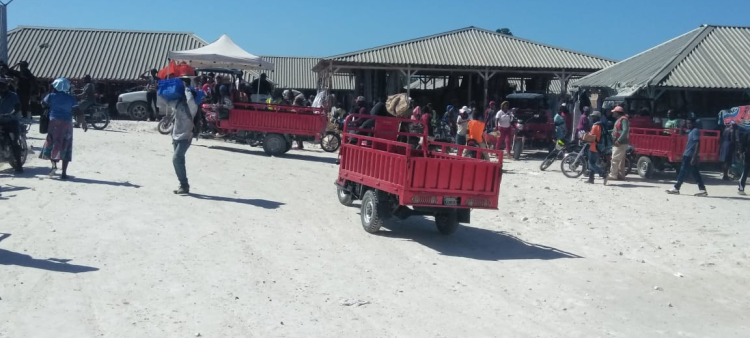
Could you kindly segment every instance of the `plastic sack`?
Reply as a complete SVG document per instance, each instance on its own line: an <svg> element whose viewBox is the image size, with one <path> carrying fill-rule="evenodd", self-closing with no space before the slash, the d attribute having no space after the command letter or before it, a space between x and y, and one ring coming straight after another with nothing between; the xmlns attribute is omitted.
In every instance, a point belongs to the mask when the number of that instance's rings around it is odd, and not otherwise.
<svg viewBox="0 0 750 338"><path fill-rule="evenodd" d="M167 101L173 101L181 99L185 97L185 87L184 83L181 79L177 78L172 79L160 80L158 85L158 89L157 94L163 98Z"/></svg>

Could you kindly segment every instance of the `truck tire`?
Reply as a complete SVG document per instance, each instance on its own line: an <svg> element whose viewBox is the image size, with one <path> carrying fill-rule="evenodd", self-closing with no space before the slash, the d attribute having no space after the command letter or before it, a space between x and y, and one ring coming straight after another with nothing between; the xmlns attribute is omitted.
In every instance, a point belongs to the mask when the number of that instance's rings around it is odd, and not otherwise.
<svg viewBox="0 0 750 338"><path fill-rule="evenodd" d="M638 160L637 167L637 171L640 177L645 178L649 178L653 175L654 166L651 159L649 157L645 156L641 156Z"/></svg>
<svg viewBox="0 0 750 338"><path fill-rule="evenodd" d="M443 235L451 235L458 229L459 223L457 219L457 215L455 210L451 210L449 211L441 212L435 215L435 221L438 231Z"/></svg>
<svg viewBox="0 0 750 338"><path fill-rule="evenodd" d="M149 115L149 111L148 104L142 101L138 101L131 103L128 109L129 116L132 120L143 121L147 120Z"/></svg>
<svg viewBox="0 0 750 338"><path fill-rule="evenodd" d="M361 222L365 231L372 234L377 233L383 224L384 215L382 215L382 207L378 192L374 190L368 190L363 196L361 208Z"/></svg>
<svg viewBox="0 0 750 338"><path fill-rule="evenodd" d="M353 197L351 193L351 192L345 190L341 187L337 185L337 193L338 199L341 204L345 206L351 206L353 201Z"/></svg>
<svg viewBox="0 0 750 338"><path fill-rule="evenodd" d="M286 151L287 145L287 141L285 137L280 134L270 133L265 136L263 143L263 148L266 154L270 156L278 156L283 155Z"/></svg>

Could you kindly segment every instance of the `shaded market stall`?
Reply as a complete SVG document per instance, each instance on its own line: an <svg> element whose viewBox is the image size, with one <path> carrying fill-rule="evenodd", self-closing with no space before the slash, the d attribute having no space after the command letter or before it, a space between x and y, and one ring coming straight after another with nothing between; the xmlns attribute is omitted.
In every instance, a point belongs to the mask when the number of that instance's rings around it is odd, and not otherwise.
<svg viewBox="0 0 750 338"><path fill-rule="evenodd" d="M482 101L482 105L491 100L500 100L510 93L518 91L552 94L553 101L566 94L571 80L587 75L614 64L612 60L547 45L474 27L469 27L435 35L321 59L314 69L320 75L320 88L332 88L332 78L343 73L355 78L355 95L362 95L370 102L388 95L403 93L413 96L415 82L421 81L428 89L416 93L426 96L432 103L445 104L455 100L468 103L473 100ZM559 80L559 92L550 93L549 89L553 80ZM515 87L510 82L519 83Z"/></svg>

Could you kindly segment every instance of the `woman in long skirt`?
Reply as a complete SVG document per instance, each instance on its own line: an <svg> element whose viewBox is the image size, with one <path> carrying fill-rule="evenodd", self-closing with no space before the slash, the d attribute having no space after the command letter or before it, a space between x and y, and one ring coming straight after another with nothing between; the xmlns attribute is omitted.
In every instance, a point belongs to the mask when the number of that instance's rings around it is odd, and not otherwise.
<svg viewBox="0 0 750 338"><path fill-rule="evenodd" d="M52 165L50 176L54 175L56 171L58 162L62 160L62 175L59 177L64 180L68 178L67 171L68 165L72 158L73 136L73 114L74 108L77 104L76 98L69 94L70 88L70 82L64 78L58 78L52 83L53 91L44 98L44 102L49 108L49 117L50 119L46 141L42 149L39 157L51 161ZM78 116L82 124L82 128L87 132L87 125L82 116Z"/></svg>

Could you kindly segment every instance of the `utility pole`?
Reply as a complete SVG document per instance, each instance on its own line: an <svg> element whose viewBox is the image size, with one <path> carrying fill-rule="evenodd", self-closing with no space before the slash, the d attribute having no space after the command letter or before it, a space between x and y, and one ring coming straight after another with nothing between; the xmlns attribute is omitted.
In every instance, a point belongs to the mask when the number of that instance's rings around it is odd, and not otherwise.
<svg viewBox="0 0 750 338"><path fill-rule="evenodd" d="M8 62L8 51L7 28L7 6L15 0L9 0L6 2L0 0L0 60L6 63Z"/></svg>

